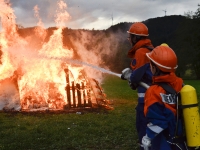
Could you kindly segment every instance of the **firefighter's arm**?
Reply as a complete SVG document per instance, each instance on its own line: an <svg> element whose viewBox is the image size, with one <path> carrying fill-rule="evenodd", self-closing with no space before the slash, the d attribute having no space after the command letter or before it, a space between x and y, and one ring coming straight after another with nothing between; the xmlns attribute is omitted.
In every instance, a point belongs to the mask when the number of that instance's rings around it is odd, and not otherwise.
<svg viewBox="0 0 200 150"><path fill-rule="evenodd" d="M133 83L139 83L142 79L143 75L144 76L146 69L147 71L148 64L143 64L145 65L141 66L133 71L130 77L130 81Z"/></svg>
<svg viewBox="0 0 200 150"><path fill-rule="evenodd" d="M143 51L139 50L137 51L136 52L135 57L132 61L131 63L131 67L134 71L132 73L130 77L131 84L136 85L134 86L138 86L139 82L143 80L142 79L144 76L145 72L149 72L148 71L151 73L149 66L149 60L147 60L146 55Z"/></svg>
<svg viewBox="0 0 200 150"><path fill-rule="evenodd" d="M165 129L168 127L168 120L165 115L163 111L165 106L161 104L158 102L155 103L148 107L148 110L146 116L148 120L149 123L147 124L146 133L149 138L152 139L160 133Z"/></svg>
<svg viewBox="0 0 200 150"><path fill-rule="evenodd" d="M151 145L151 141L160 133L167 127L167 122L168 122L165 118L162 112L162 108L161 104L157 103L155 103L151 105L148 109L146 116L149 122L147 125L146 131L146 135L144 137L143 135L142 141L142 145L141 145L145 150L145 148L148 149Z"/></svg>
<svg viewBox="0 0 200 150"><path fill-rule="evenodd" d="M147 68L147 64L146 64L142 66L141 67L136 69L137 70L132 71L132 72L130 76L129 84L132 89L134 90L138 87L140 82L142 81L142 77L143 77Z"/></svg>

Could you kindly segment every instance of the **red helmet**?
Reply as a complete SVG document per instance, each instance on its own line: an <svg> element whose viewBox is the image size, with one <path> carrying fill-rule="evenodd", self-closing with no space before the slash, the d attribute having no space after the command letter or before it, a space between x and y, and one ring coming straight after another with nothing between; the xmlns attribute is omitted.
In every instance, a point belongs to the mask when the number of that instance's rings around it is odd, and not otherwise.
<svg viewBox="0 0 200 150"><path fill-rule="evenodd" d="M170 47L165 45L160 45L162 46L158 46L151 51L150 53L146 53L147 56L161 71L166 72L175 72L176 68L178 67L177 64L177 58L175 53Z"/></svg>
<svg viewBox="0 0 200 150"><path fill-rule="evenodd" d="M140 22L135 22L137 23L133 23L130 28L129 31L126 31L130 34L132 34L142 36L148 36L149 34L148 33L148 29L146 25Z"/></svg>

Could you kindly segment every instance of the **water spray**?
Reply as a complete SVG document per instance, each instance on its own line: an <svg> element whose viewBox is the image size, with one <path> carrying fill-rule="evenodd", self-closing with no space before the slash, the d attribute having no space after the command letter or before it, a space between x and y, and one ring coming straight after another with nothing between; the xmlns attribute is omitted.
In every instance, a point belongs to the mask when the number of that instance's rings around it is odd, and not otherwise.
<svg viewBox="0 0 200 150"><path fill-rule="evenodd" d="M104 73L106 73L119 77L121 77L121 74L115 73L109 70L107 70L98 66L93 65L88 63L77 60L71 59L65 59L65 61L75 64L79 64L83 65L88 66L95 69L100 71Z"/></svg>
<svg viewBox="0 0 200 150"><path fill-rule="evenodd" d="M115 73L109 70L107 70L103 68L90 64L88 64L88 63L77 60L71 59L66 59L66 61L71 63L85 65L91 67L104 73L107 73L118 77L121 78L121 74ZM149 85L143 82L139 82L139 86L140 85L147 89L149 88Z"/></svg>

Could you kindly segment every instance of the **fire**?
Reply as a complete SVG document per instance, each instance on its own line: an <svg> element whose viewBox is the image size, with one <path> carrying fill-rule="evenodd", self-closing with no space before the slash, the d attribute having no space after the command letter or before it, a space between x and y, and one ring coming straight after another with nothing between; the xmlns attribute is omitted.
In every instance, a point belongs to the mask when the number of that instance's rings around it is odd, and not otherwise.
<svg viewBox="0 0 200 150"><path fill-rule="evenodd" d="M0 7L1 9L0 14L2 25L2 30L0 40L1 51L0 78L1 87L0 88L0 110L5 108L18 110L48 109L63 109L63 107L70 105L76 105L73 97L77 97L81 96L84 97L84 101L88 99L92 100L92 95L87 91L88 86L85 79L82 77L83 73L83 66L73 66L63 61L66 59L73 59L74 53L72 49L67 49L63 47L62 36L62 29L64 28L65 24L71 18L66 10L67 6L62 0L58 1L58 8L55 21L57 28L51 36L48 42L44 43L41 48L33 47L30 46L30 42L28 38L24 39L18 35L15 20L14 12L10 6L3 1L0 1ZM35 29L35 33L42 43L45 38L46 34L41 18L39 16L39 9L37 5L34 7L35 17L39 20L36 28ZM73 82L66 81L68 80L73 80ZM67 92L66 93L67 87L69 87ZM76 88L80 86L80 89Z"/></svg>

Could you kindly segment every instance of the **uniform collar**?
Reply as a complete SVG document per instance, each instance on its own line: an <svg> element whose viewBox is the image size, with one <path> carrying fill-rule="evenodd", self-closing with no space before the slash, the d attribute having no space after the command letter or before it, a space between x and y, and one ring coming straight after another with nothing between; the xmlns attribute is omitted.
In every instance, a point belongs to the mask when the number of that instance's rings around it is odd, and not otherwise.
<svg viewBox="0 0 200 150"><path fill-rule="evenodd" d="M175 73L171 72L172 73L160 76L155 76L151 77L153 78L153 83L164 82L170 83L175 81L176 80L176 76Z"/></svg>
<svg viewBox="0 0 200 150"><path fill-rule="evenodd" d="M128 52L128 56L129 58L133 58L135 54L136 50L137 50L142 47L146 46L150 47L154 47L153 46L150 39L141 39L143 40L139 40Z"/></svg>

